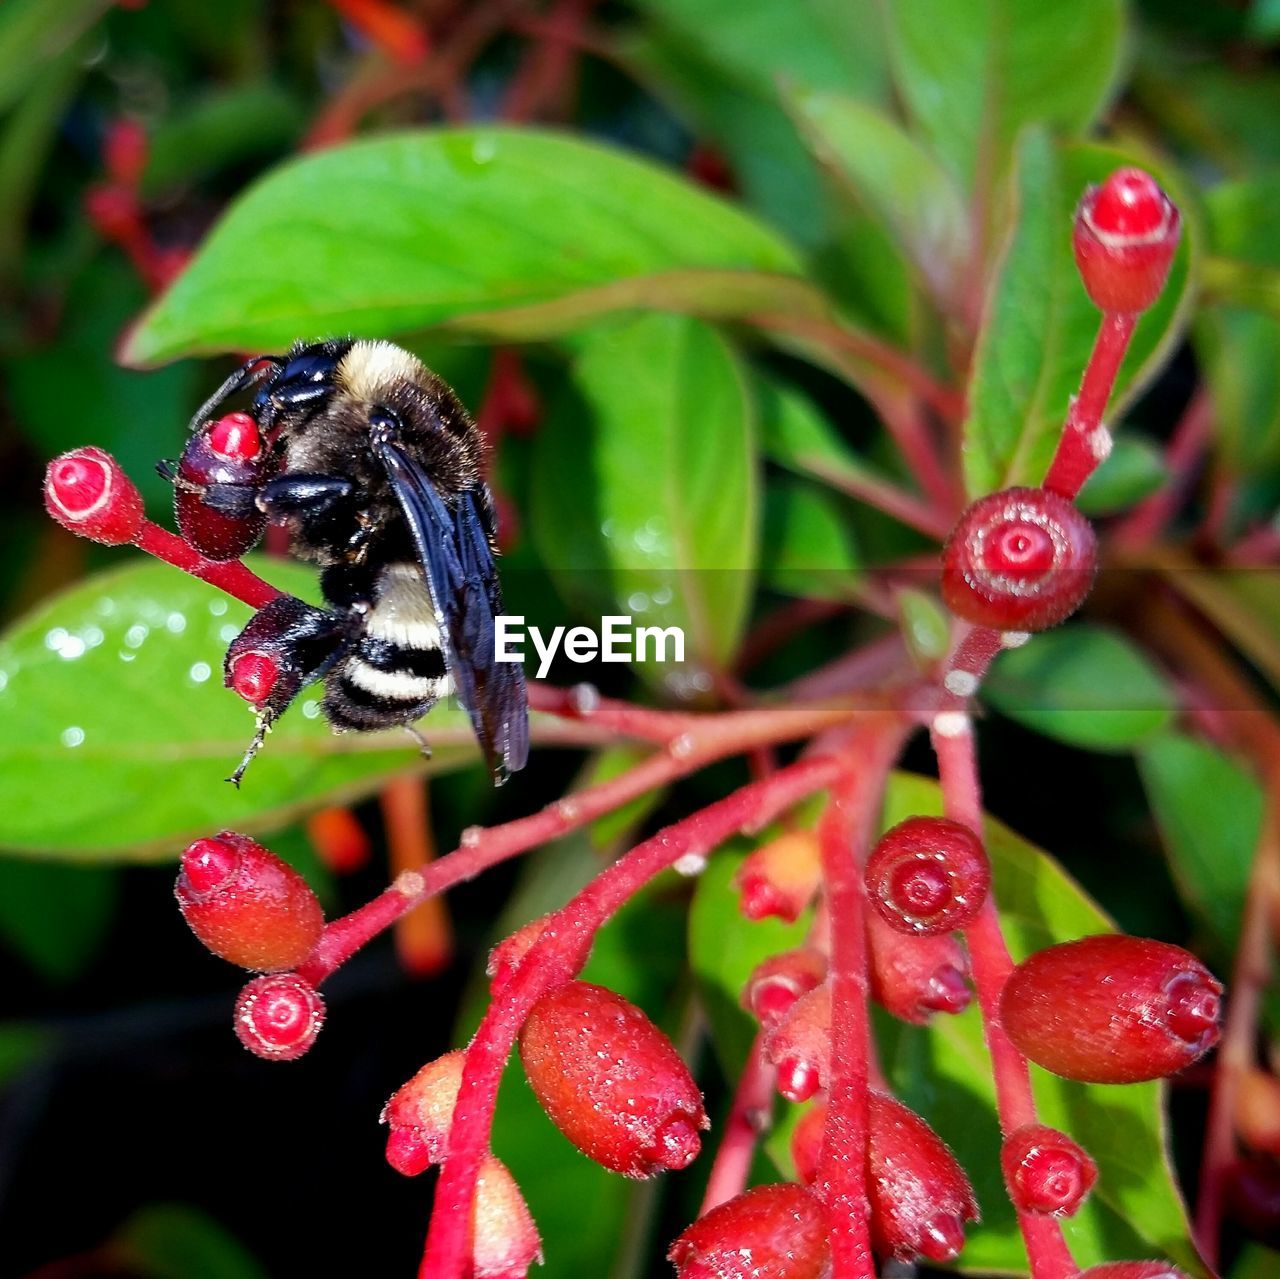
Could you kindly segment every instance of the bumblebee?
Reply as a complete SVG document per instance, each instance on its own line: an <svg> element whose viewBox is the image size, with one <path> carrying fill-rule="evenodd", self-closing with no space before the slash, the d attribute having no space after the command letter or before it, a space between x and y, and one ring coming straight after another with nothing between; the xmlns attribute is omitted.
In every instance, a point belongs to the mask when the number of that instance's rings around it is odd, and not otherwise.
<svg viewBox="0 0 1280 1279"><path fill-rule="evenodd" d="M324 678L323 713L336 731L410 726L452 690L464 707L496 784L525 765L528 750L527 691L520 664L496 661L493 620L504 608L496 566L494 506L482 473L483 437L451 388L410 353L386 341L340 339L294 346L285 356L256 356L239 367L198 410L183 460L165 471L174 482L178 522L189 541L211 558L234 558L256 542L266 521L287 526L294 554L321 567L321 589L328 608L318 609L286 596L261 609L227 650L224 679L259 710L258 732L231 780L237 783L273 723L305 684ZM249 413L212 417L228 398L253 389Z"/></svg>

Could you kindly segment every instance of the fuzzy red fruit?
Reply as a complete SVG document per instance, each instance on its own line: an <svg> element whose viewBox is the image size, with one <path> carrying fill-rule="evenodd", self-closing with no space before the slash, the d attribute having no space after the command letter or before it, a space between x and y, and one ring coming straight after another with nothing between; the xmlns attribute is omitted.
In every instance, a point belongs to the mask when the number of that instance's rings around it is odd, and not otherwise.
<svg viewBox="0 0 1280 1279"><path fill-rule="evenodd" d="M1185 1272L1166 1261L1147 1260L1149 1261L1127 1261L1103 1263L1079 1272L1073 1279L1191 1279Z"/></svg>
<svg viewBox="0 0 1280 1279"><path fill-rule="evenodd" d="M710 1126L698 1087L670 1041L641 1010L607 988L574 981L547 994L534 1006L520 1034L520 1053L527 1077L546 1113L575 1146L605 1167L631 1177L646 1177L663 1170L685 1168L700 1149L699 1131Z"/></svg>
<svg viewBox="0 0 1280 1279"><path fill-rule="evenodd" d="M1001 995L1001 1018L1015 1046L1037 1064L1066 1078L1093 1083L1130 1083L1168 1076L1195 1061L1217 1041L1221 986L1195 957L1177 946L1113 933L1060 944L1035 953L1014 970Z"/></svg>
<svg viewBox="0 0 1280 1279"><path fill-rule="evenodd" d="M898 931L922 934L944 933L966 927L977 916L989 892L991 869L980 839L965 825L939 817L912 817L894 827L879 840L868 859L864 876L869 899L884 920Z"/></svg>
<svg viewBox="0 0 1280 1279"><path fill-rule="evenodd" d="M972 993L967 983L968 955L952 935L907 935L891 927L876 912L867 912L867 930L870 964L870 992L874 1000L895 1017L914 1024L925 1024L934 1012L954 1014L963 1011L971 1001Z"/></svg>
<svg viewBox="0 0 1280 1279"><path fill-rule="evenodd" d="M1075 612L1091 588L1097 564L1096 538L1089 522L1069 500L1045 489L1013 488L982 497L964 512L943 549L942 596L952 613L975 624L1000 630L1039 631L1054 626Z"/></svg>
<svg viewBox="0 0 1280 1279"><path fill-rule="evenodd" d="M774 916L793 923L812 899L821 883L821 860L816 836L810 830L786 834L756 849L744 860L734 877L740 893L740 908L746 919L757 920Z"/></svg>
<svg viewBox="0 0 1280 1279"><path fill-rule="evenodd" d="M295 1060L307 1052L315 1041L323 1025L325 1011L323 999L313 986L295 973L271 973L254 979L243 988L235 1008L234 1023L237 1036L248 1050L267 1060L282 1061Z"/></svg>
<svg viewBox="0 0 1280 1279"><path fill-rule="evenodd" d="M812 1184L818 1175L827 1119L827 1105L819 1100L805 1111L793 1130L790 1146L793 1161L799 1178L806 1184Z"/></svg>
<svg viewBox="0 0 1280 1279"><path fill-rule="evenodd" d="M675 1266L678 1279L819 1279L828 1266L827 1225L822 1207L811 1192L793 1183L758 1186L716 1207L688 1227L671 1246L667 1257Z"/></svg>
<svg viewBox="0 0 1280 1279"><path fill-rule="evenodd" d="M780 1095L793 1102L806 1101L829 1083L831 1044L831 994L829 986L823 985L805 994L768 1034L765 1043L766 1054L776 1068L776 1084Z"/></svg>
<svg viewBox="0 0 1280 1279"><path fill-rule="evenodd" d="M541 1244L537 1230L523 1196L507 1168L490 1153L481 1161L472 1212L472 1250L471 1279L525 1279L532 1264L541 1260Z"/></svg>
<svg viewBox="0 0 1280 1279"><path fill-rule="evenodd" d="M248 413L236 412L222 416L207 427L207 432L209 447L215 455L227 461L251 462L263 452L263 441L256 421Z"/></svg>
<svg viewBox="0 0 1280 1279"><path fill-rule="evenodd" d="M416 1175L443 1158L465 1063L465 1052L457 1049L426 1064L390 1098L380 1117L390 1128L387 1146L387 1161L405 1176Z"/></svg>
<svg viewBox="0 0 1280 1279"><path fill-rule="evenodd" d="M318 942L324 923L321 906L304 879L286 863L246 836L225 830L215 837L197 840L184 851L175 892L182 914L194 933L213 953L244 968L263 971L286 970L302 962Z"/></svg>
<svg viewBox="0 0 1280 1279"><path fill-rule="evenodd" d="M208 559L223 562L239 558L256 544L266 526L266 516L255 504L258 488L277 471L277 460L265 450L256 421L246 413L234 413L205 424L189 438L177 467L174 482L174 508L176 522L185 539Z"/></svg>
<svg viewBox="0 0 1280 1279"><path fill-rule="evenodd" d="M76 535L107 545L122 545L134 541L144 521L144 507L140 493L112 455L97 447L86 447L63 454L49 463L45 475L44 496L46 510L54 520Z"/></svg>
<svg viewBox="0 0 1280 1279"><path fill-rule="evenodd" d="M1150 175L1133 167L1114 172L1101 186L1087 188L1077 209L1073 241L1077 266L1087 292L1095 305L1105 312L1136 313L1151 307L1163 289L1180 236L1181 220L1178 209Z"/></svg>
<svg viewBox="0 0 1280 1279"><path fill-rule="evenodd" d="M881 1257L908 1260L921 1256L938 1263L953 1260L963 1248L963 1222L978 1219L977 1203L968 1178L948 1147L921 1117L892 1097L873 1091L869 1096L868 1179L873 1247Z"/></svg>
<svg viewBox="0 0 1280 1279"><path fill-rule="evenodd" d="M1097 1179L1097 1167L1091 1157L1066 1134L1042 1124L1028 1124L1017 1129L1004 1140L1001 1152L1001 1165L1011 1201L1021 1211L1062 1217L1073 1215L1084 1201Z"/></svg>
<svg viewBox="0 0 1280 1279"><path fill-rule="evenodd" d="M787 1014L801 996L821 985L826 978L827 964L826 956L816 948L806 947L779 953L760 963L753 971L743 991L742 1006L754 1014L764 1029L771 1029Z"/></svg>

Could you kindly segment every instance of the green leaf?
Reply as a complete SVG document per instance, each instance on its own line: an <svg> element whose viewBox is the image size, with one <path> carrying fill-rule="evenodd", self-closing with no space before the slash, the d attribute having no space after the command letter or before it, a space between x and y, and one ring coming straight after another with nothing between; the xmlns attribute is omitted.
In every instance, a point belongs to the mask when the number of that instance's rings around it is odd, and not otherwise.
<svg viewBox="0 0 1280 1279"><path fill-rule="evenodd" d="M1186 212L1178 180L1146 159L1107 146L1079 145L1057 148L1037 129L1025 135L1019 151L1013 228L988 298L971 377L968 420L965 426L965 470L969 492L975 496L1014 484L1038 484L1047 468L1094 341L1100 317L1085 293L1076 271L1071 246L1072 212L1086 186L1099 181L1116 168L1136 162L1151 170ZM1162 298L1142 316L1119 375L1107 420L1114 423L1169 356L1190 305L1189 266L1199 232L1189 216Z"/></svg>
<svg viewBox="0 0 1280 1279"><path fill-rule="evenodd" d="M125 359L139 365L197 352L278 349L301 335L356 330L366 336L384 336L441 325L484 328L490 313L562 300L571 295L653 275L693 269L797 275L800 266L785 242L738 210L661 168L612 148L540 131L477 127L413 132L354 142L285 163L253 187L224 216L187 270L147 314L128 342Z"/></svg>
<svg viewBox="0 0 1280 1279"><path fill-rule="evenodd" d="M1246 1243L1229 1272L1231 1279L1268 1279L1280 1271L1280 1252L1267 1248L1259 1243Z"/></svg>
<svg viewBox="0 0 1280 1279"><path fill-rule="evenodd" d="M721 666L732 657L746 620L757 558L758 484L753 408L736 354L717 332L696 320L654 314L594 329L582 337L570 376L572 393L564 396L537 434L531 526L545 564L564 595L584 608L633 616L636 625L684 628L687 677L697 678L697 667ZM641 673L661 683L678 669L647 662L637 666Z"/></svg>
<svg viewBox="0 0 1280 1279"><path fill-rule="evenodd" d="M435 752L427 765L404 733L333 735L319 713L317 694L305 695L281 720L238 791L224 781L252 736L252 716L242 701L220 685L224 648L249 618L248 608L165 565L136 562L83 583L40 606L0 638L0 848L95 861L151 860L171 858L191 838L228 825L248 831L277 829L319 805L362 797L395 773L453 768L476 758L464 713L442 705L423 724ZM298 594L314 594L315 571L270 560L256 565L274 584Z"/></svg>
<svg viewBox="0 0 1280 1279"><path fill-rule="evenodd" d="M850 97L829 93L796 93L789 101L818 159L836 179L839 187L884 224L940 304L955 306L970 256L968 211L953 179L924 147L883 111Z"/></svg>
<svg viewBox="0 0 1280 1279"><path fill-rule="evenodd" d="M990 183L1002 172L1018 132L1029 123L1045 124L1059 131L1082 133L1101 114L1118 85L1124 41L1124 7L1120 0L1081 0L1068 6L1046 5L1034 0L972 0L971 4L942 0L913 0L881 7L887 26L891 61L898 88L921 134L967 190Z"/></svg>
<svg viewBox="0 0 1280 1279"><path fill-rule="evenodd" d="M851 600L856 596L860 565L856 546L845 512L830 494L804 482L782 481L769 485L766 494L761 557L762 580L773 589L786 594L815 599Z"/></svg>
<svg viewBox="0 0 1280 1279"><path fill-rule="evenodd" d="M84 867L0 857L0 939L49 981L67 982L80 975L95 956L112 921L117 895L117 875L113 867Z"/></svg>
<svg viewBox="0 0 1280 1279"><path fill-rule="evenodd" d="M1111 452L1087 481L1076 503L1085 514L1094 517L1127 509L1160 489L1168 479L1168 470L1161 449L1148 438L1130 432L1116 439Z"/></svg>
<svg viewBox="0 0 1280 1279"><path fill-rule="evenodd" d="M32 85L44 76L50 63L71 47L80 35L88 29L110 5L110 0L6 0L0 7L0 111L5 110L24 95Z"/></svg>
<svg viewBox="0 0 1280 1279"><path fill-rule="evenodd" d="M984 696L1000 711L1027 727L1060 741L1098 751L1122 751L1136 746L1171 723L1177 710L1177 695L1139 649L1115 631L1078 622L1037 636L1023 648L1007 651L998 658L984 686Z"/></svg>
<svg viewBox="0 0 1280 1279"><path fill-rule="evenodd" d="M199 1209L181 1204L152 1204L136 1212L106 1245L110 1253L148 1279L267 1279L267 1273L244 1247L214 1219Z"/></svg>
<svg viewBox="0 0 1280 1279"><path fill-rule="evenodd" d="M1182 898L1208 928L1218 955L1227 958L1235 952L1249 876L1261 830L1263 799L1259 784L1247 770L1213 746L1184 734L1170 733L1147 745L1138 755L1141 774L1168 855L1171 871Z"/></svg>
<svg viewBox="0 0 1280 1279"><path fill-rule="evenodd" d="M916 664L923 670L927 670L944 657L950 648L952 617L941 604L936 594L905 587L896 593L903 639Z"/></svg>

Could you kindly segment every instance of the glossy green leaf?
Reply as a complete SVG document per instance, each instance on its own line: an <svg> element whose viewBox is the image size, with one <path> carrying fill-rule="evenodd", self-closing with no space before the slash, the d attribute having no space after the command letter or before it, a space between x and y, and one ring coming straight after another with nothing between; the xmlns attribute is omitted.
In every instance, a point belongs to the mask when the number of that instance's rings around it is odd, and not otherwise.
<svg viewBox="0 0 1280 1279"><path fill-rule="evenodd" d="M884 111L845 95L832 93L795 93L788 101L816 155L841 188L886 226L927 287L942 304L955 305L969 258L969 215L955 181L927 149Z"/></svg>
<svg viewBox="0 0 1280 1279"><path fill-rule="evenodd" d="M1188 1223L1166 1150L1163 1089L1155 1083L1114 1088L1090 1087L1061 1080L1033 1067L1036 1096L1042 1120L1072 1133L1091 1153L1100 1167L1099 1184L1080 1214L1063 1224L1073 1253L1082 1267L1120 1256L1165 1256L1199 1277L1206 1274L1191 1244ZM998 1159L1000 1141L990 1069L976 1005L959 1017L937 1016L928 1028L912 1027L877 1016L877 1034L882 1061L896 1092L940 1132L973 1178L983 1222L970 1228L959 1268L971 1273L1026 1273L1027 1266L1014 1215L1003 1188ZM736 1005L743 981L758 960L804 939L804 925L787 929L771 920L753 924L741 918L731 880L737 858L732 848L716 856L699 882L691 918L690 952L718 1052L732 1079L740 1069L753 1033L753 1022ZM1016 961L1053 942L1110 930L1109 921L1054 861L993 820L985 828L1003 930ZM941 795L935 781L898 773L891 780L882 821L886 828L911 815L941 813ZM785 1117L766 1145L784 1173L790 1173Z"/></svg>
<svg viewBox="0 0 1280 1279"><path fill-rule="evenodd" d="M1043 478L1094 341L1100 318L1079 281L1071 248L1071 214L1084 189L1122 165L1138 163L1152 171L1186 211L1177 179L1144 157L1097 145L1054 146L1038 129L1025 135L1019 151L1012 230L988 298L969 389L969 417L965 427L965 470L968 489L973 496L1014 484L1036 484ZM1190 304L1189 269L1198 231L1189 217L1162 298L1141 317L1117 381L1107 420L1113 425L1173 350Z"/></svg>
<svg viewBox="0 0 1280 1279"><path fill-rule="evenodd" d="M152 1204L136 1212L108 1242L107 1251L137 1273L150 1279L267 1279L267 1272L245 1248L218 1222L199 1209L184 1204Z"/></svg>
<svg viewBox="0 0 1280 1279"><path fill-rule="evenodd" d="M477 127L418 131L353 142L282 164L235 203L201 247L190 267L147 314L128 342L126 359L143 365L197 352L278 349L302 334L357 331L366 336L385 336L434 326L484 324L487 313L551 302L622 281L691 269L798 274L798 260L783 241L740 211L653 164L615 149L544 131Z"/></svg>
<svg viewBox="0 0 1280 1279"><path fill-rule="evenodd" d="M244 703L221 686L221 662L227 644L247 621L251 610L166 565L136 562L89 580L42 605L0 638L0 847L46 855L105 861L172 858L188 839L228 825L246 831L276 829L321 804L368 794L394 773L454 768L476 758L463 712L440 706L422 726L436 749L427 764L405 733L333 735L319 713L317 692L308 693L282 718L238 791L224 781L247 745L254 721ZM283 589L313 595L316 574L298 566L264 561L260 570Z"/></svg>
<svg viewBox="0 0 1280 1279"><path fill-rule="evenodd" d="M1084 0L1065 6L1040 3L1036 0L978 0L959 4L949 0L913 0L883 6L895 81L919 130L966 189L992 181L1003 169L1018 132L1026 125L1038 122L1066 132L1083 132L1100 114L1117 88L1124 42L1124 7L1120 0Z"/></svg>
<svg viewBox="0 0 1280 1279"><path fill-rule="evenodd" d="M5 110L20 98L47 70L49 63L71 48L75 42L110 6L110 0L6 0L0 7L0 111Z"/></svg>
<svg viewBox="0 0 1280 1279"><path fill-rule="evenodd" d="M860 560L848 520L839 502L826 492L806 483L788 480L773 483L767 488L761 549L761 573L763 581L774 590L804 598L846 600L854 599L859 581Z"/></svg>
<svg viewBox="0 0 1280 1279"><path fill-rule="evenodd" d="M1094 517L1113 513L1127 509L1160 489L1169 477L1162 450L1146 437L1127 432L1115 440L1111 453L1088 479L1077 500L1077 504L1085 514Z"/></svg>
<svg viewBox="0 0 1280 1279"><path fill-rule="evenodd" d="M1137 756L1141 773L1181 897L1209 930L1217 955L1224 958L1234 954L1250 871L1261 830L1263 799L1258 783L1244 767L1213 746L1184 734L1168 733L1145 747Z"/></svg>
<svg viewBox="0 0 1280 1279"><path fill-rule="evenodd" d="M1031 729L1068 744L1099 751L1122 751L1136 746L1171 723L1177 711L1177 694L1139 649L1116 631L1078 622L1035 636L1026 646L1000 654L983 688L983 696L1004 714Z"/></svg>
<svg viewBox="0 0 1280 1279"><path fill-rule="evenodd" d="M698 667L721 665L732 657L743 628L753 588L757 555L758 488L754 411L737 356L719 333L695 320L656 314L602 327L583 335L571 373L572 394L563 397L537 435L534 467L533 532L545 564L566 597L577 602L596 626L602 610L632 617L636 625L683 628L686 669L645 661L636 670L657 682L698 676Z"/></svg>
<svg viewBox="0 0 1280 1279"><path fill-rule="evenodd" d="M115 868L76 866L14 858L0 858L0 943L14 951L47 980L65 982L79 976L96 955L111 923L117 898L117 881Z"/></svg>

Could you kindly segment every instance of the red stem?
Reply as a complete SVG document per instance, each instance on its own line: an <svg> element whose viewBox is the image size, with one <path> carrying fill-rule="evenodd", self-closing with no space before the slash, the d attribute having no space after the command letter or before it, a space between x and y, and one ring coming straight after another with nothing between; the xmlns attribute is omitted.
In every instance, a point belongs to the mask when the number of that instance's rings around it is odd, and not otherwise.
<svg viewBox="0 0 1280 1279"><path fill-rule="evenodd" d="M1073 500L1084 484L1109 451L1110 440L1102 426L1102 418L1139 317L1129 313L1104 313L1095 343L1084 371L1078 395L1072 401L1062 435L1044 482L1044 487Z"/></svg>
<svg viewBox="0 0 1280 1279"><path fill-rule="evenodd" d="M746 1187L758 1138L767 1128L771 1117L775 1071L764 1052L764 1034L759 1034L754 1041L738 1083L710 1173L706 1190L698 1215L702 1216L741 1193Z"/></svg>
<svg viewBox="0 0 1280 1279"><path fill-rule="evenodd" d="M490 1005L468 1051L420 1272L420 1279L464 1279L470 1259L471 1210L479 1165L486 1151L499 1082L520 1026L539 997L575 975L595 934L611 915L656 875L687 854L704 855L737 830L758 828L804 797L830 783L842 768L839 760L830 756L801 760L766 779L751 784L649 838L605 870L562 909L546 927L498 998Z"/></svg>
<svg viewBox="0 0 1280 1279"><path fill-rule="evenodd" d="M145 520L133 543L141 550L217 587L255 609L260 609L283 594L238 561L218 562L207 560L179 536Z"/></svg>

